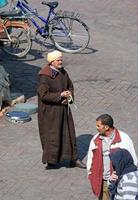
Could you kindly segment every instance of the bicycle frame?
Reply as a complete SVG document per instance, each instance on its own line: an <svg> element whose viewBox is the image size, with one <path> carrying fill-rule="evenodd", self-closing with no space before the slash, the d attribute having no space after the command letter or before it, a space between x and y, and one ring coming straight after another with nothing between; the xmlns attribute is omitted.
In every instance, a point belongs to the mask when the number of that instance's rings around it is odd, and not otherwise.
<svg viewBox="0 0 138 200"><path fill-rule="evenodd" d="M57 12L54 10L58 7L58 2L56 1L52 2L48 2L44 1L41 3L49 7L49 9L48 13L46 17L44 17L38 14L36 9L31 8L27 1L28 0L17 0L16 4L15 5L14 0L10 0L13 2L14 9L12 10L18 10L22 11L22 14L27 17L34 26L36 29L36 34L38 34L45 39L49 38L57 49L58 49L65 52L74 53L79 52L86 48L89 42L90 37L87 25L82 21L79 18L77 13L77 16L74 12L64 11Z"/></svg>
<svg viewBox="0 0 138 200"><path fill-rule="evenodd" d="M51 19L51 15L53 19L55 15L54 9L52 8L49 9L48 15L46 19L43 16L39 15L38 14L36 10L37 9L33 9L28 6L27 3L23 2L21 1L23 0L18 0L18 3L17 1L16 7L21 9L23 12L23 13L27 14L31 14L35 16L45 24L45 26L48 26L49 20ZM32 22L37 29L40 34L44 36L48 36L49 34L45 29L40 27L38 23L32 18L30 17L31 22Z"/></svg>

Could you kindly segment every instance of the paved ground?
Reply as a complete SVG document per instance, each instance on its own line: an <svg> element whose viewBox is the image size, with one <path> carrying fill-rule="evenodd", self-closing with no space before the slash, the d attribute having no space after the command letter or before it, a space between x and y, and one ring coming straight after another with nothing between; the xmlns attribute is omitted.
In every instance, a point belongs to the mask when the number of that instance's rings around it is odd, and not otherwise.
<svg viewBox="0 0 138 200"><path fill-rule="evenodd" d="M111 0L94 0L90 0L84 1L80 0L72 1L74 0L66 1L60 0L60 9L77 11L82 14L82 19L90 26L91 40L89 46L83 53L74 55L70 54L65 54L64 64L68 71L74 83L75 89L77 110L72 106L72 111L74 116L79 153L80 157L86 162L88 145L91 137L96 132L95 127L95 118L102 113L108 113L112 115L115 121L115 126L129 134L132 138L134 142L136 150L138 151L138 138L137 134L138 126L138 79L138 70L137 66L138 62L138 58L137 54L138 50L138 2L135 0ZM63 167L57 170L46 171L44 167L41 163L41 148L39 139L36 114L33 114L31 122L15 125L8 122L3 118L0 123L0 200L69 200L94 200L89 183L87 179L85 170L77 169L70 169ZM25 94L28 102L37 103L36 92L37 73L45 62L45 54L50 51L49 46L40 52L40 46L34 42L31 52L26 58L19 60L13 60L2 53L3 61L2 63L11 76L12 92L20 92ZM35 5L42 14L46 13L45 7L40 5L39 1L35 0L30 0L30 4Z"/></svg>

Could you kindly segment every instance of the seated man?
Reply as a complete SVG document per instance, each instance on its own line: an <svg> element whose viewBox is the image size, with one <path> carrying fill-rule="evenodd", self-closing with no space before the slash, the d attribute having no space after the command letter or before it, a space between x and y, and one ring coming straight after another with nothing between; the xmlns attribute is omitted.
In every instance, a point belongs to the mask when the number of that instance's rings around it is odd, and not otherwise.
<svg viewBox="0 0 138 200"><path fill-rule="evenodd" d="M4 109L2 108L7 106L10 105L11 100L10 93L10 84L9 77L8 73L7 73L2 65L0 65L0 110Z"/></svg>
<svg viewBox="0 0 138 200"><path fill-rule="evenodd" d="M9 74L7 73L2 65L0 65L0 118L6 113L9 107L9 106L13 106L17 103L21 103L25 102L25 98L24 95L18 96L17 98L13 99L11 97L10 89L10 85Z"/></svg>

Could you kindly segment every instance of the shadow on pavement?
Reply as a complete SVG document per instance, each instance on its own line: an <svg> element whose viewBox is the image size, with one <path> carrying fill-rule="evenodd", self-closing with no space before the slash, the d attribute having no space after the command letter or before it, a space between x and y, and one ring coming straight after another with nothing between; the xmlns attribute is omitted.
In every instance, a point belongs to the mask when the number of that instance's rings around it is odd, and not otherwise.
<svg viewBox="0 0 138 200"><path fill-rule="evenodd" d="M36 90L37 84L38 72L40 71L40 67L33 65L31 65L27 63L23 60L8 60L8 58L6 57L2 57L2 61L0 61L0 65L1 63L9 75L11 83L11 92L20 93L24 94L26 98L26 99L30 98L34 96L36 96Z"/></svg>
<svg viewBox="0 0 138 200"><path fill-rule="evenodd" d="M94 135L88 134L82 134L84 135L79 135L77 138L77 143L78 151L78 155L80 160L83 160L87 154L90 142L93 136Z"/></svg>
<svg viewBox="0 0 138 200"><path fill-rule="evenodd" d="M75 53L78 54L92 54L97 52L99 50L94 49L90 47L86 47L84 50L79 53Z"/></svg>

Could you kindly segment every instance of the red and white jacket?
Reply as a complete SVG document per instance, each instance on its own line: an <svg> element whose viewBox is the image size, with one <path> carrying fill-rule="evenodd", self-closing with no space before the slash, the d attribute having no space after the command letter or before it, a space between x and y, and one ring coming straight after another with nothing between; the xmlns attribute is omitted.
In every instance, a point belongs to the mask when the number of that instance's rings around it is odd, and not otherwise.
<svg viewBox="0 0 138 200"><path fill-rule="evenodd" d="M89 146L87 162L87 167L88 177L90 181L92 188L93 192L96 196L100 196L102 183L103 175L103 165L102 146L102 141L99 136L100 136L98 132L92 139ZM110 151L111 151L116 148L123 148L128 150L131 154L134 160L134 162L136 166L138 165L138 161L137 157L132 140L131 139L127 134L119 130L115 129L115 136L113 141L110 147ZM112 171L112 165L111 167L111 173Z"/></svg>

